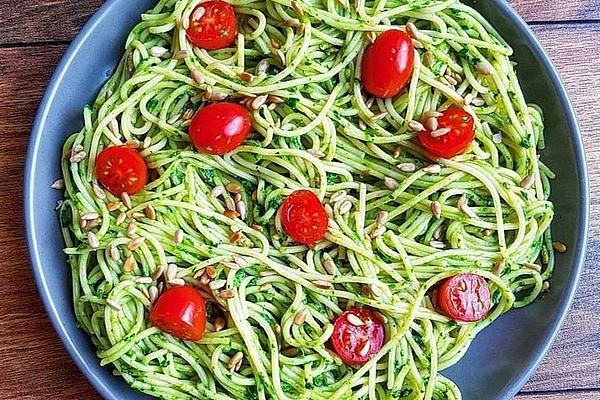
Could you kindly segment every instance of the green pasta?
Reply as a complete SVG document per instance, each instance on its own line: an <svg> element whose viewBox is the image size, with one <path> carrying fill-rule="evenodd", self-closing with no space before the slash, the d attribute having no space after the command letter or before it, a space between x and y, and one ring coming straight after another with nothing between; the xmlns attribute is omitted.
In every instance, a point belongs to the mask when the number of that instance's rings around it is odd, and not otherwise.
<svg viewBox="0 0 600 400"><path fill-rule="evenodd" d="M456 0L358 0L350 5L334 0L296 0L303 12L299 14L288 0L233 0L240 27L236 47L209 51L190 46L183 27L199 0L160 0L130 33L123 58L93 104L84 107L84 127L65 141L62 165L66 198L59 211L72 277L74 309L81 328L90 335L103 365L110 365L133 389L164 399L461 399L460 390L440 372L459 361L476 334L510 309L532 303L548 285L554 265L550 226L553 216L549 181L554 175L537 158L544 145L542 113L525 102L511 59L512 49L476 11ZM416 61L410 86L394 99L372 99L361 90L359 61L374 35L393 26L402 29L411 22L416 28ZM186 132L195 111L211 101L226 99L247 104L252 112L253 132L242 146L225 156L211 156L194 151ZM450 159L427 159L408 126L428 112L452 106L464 107L476 116L476 140L468 152ZM148 315L154 299L172 283L194 285L208 300L208 330L200 342L183 341L150 326ZM347 366L327 347L335 317L354 305L374 308L385 318L386 340L381 352L359 368ZM458 323L437 312L432 303L430 289L443 279L464 272L476 273L489 281L494 307L485 319L476 323ZM153 174L142 193L122 200L103 190L95 181L94 162L99 152L109 145L125 143L140 150ZM301 188L314 188L331 218L326 239L311 247L296 244L283 232L277 211L284 197ZM223 215L230 203L237 203L239 218ZM229 184L239 185L239 196L222 188ZM299 311L308 313L304 323L293 322ZM253 75L251 83L239 78L242 71ZM219 281L223 287L211 290L210 282Z"/></svg>

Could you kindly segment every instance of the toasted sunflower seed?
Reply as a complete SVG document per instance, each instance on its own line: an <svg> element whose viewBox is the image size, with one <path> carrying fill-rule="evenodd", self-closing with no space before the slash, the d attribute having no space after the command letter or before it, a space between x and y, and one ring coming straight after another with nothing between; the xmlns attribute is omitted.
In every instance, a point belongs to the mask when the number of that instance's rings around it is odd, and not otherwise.
<svg viewBox="0 0 600 400"><path fill-rule="evenodd" d="M439 126L438 121L436 117L429 117L431 118L427 118L425 125L429 130L433 131L437 130Z"/></svg>
<svg viewBox="0 0 600 400"><path fill-rule="evenodd" d="M102 200L106 198L106 195L103 189L95 182L93 182L92 185L92 190L94 194L98 199Z"/></svg>
<svg viewBox="0 0 600 400"><path fill-rule="evenodd" d="M134 269L136 263L135 259L133 255L131 255L125 259L123 266L123 271L126 273L131 273Z"/></svg>
<svg viewBox="0 0 600 400"><path fill-rule="evenodd" d="M81 152L74 153L70 156L69 161L72 163L78 163L84 160L86 156L87 155L85 151L79 151Z"/></svg>
<svg viewBox="0 0 600 400"><path fill-rule="evenodd" d="M125 213L120 213L117 217L115 223L118 226L122 224L126 220L127 216Z"/></svg>
<svg viewBox="0 0 600 400"><path fill-rule="evenodd" d="M423 171L429 173L433 174L437 174L441 173L442 167L438 164L431 164L423 168Z"/></svg>
<svg viewBox="0 0 600 400"><path fill-rule="evenodd" d="M412 121L409 121L408 126L412 131L417 132L422 132L426 130L422 123L419 122L414 120L410 120Z"/></svg>
<svg viewBox="0 0 600 400"><path fill-rule="evenodd" d="M358 353L361 357L365 357L369 352L371 347L371 344L369 340L367 340L361 347L358 352Z"/></svg>
<svg viewBox="0 0 600 400"><path fill-rule="evenodd" d="M286 66L286 59L285 55L281 49L276 49L276 54L278 58L282 65Z"/></svg>
<svg viewBox="0 0 600 400"><path fill-rule="evenodd" d="M435 138L443 136L447 134L451 131L451 128L440 128L442 129L437 129L433 131L430 132L430 135Z"/></svg>
<svg viewBox="0 0 600 400"><path fill-rule="evenodd" d="M88 244L89 244L91 248L96 249L100 246L100 244L99 240L96 235L92 232L88 232Z"/></svg>
<svg viewBox="0 0 600 400"><path fill-rule="evenodd" d="M179 229L177 229L174 233L174 241L176 244L180 244L183 243L184 238L184 234L183 230Z"/></svg>
<svg viewBox="0 0 600 400"><path fill-rule="evenodd" d="M534 270L541 273L542 269L541 265L533 263L526 262L522 264L527 268Z"/></svg>
<svg viewBox="0 0 600 400"><path fill-rule="evenodd" d="M135 279L136 283L141 284L151 284L153 281L154 280L150 277L139 277Z"/></svg>
<svg viewBox="0 0 600 400"><path fill-rule="evenodd" d="M422 43L418 40L414 39L412 39L413 47L417 49L423 49L424 47Z"/></svg>
<svg viewBox="0 0 600 400"><path fill-rule="evenodd" d="M433 241L430 241L429 245L434 248L438 249L442 249L446 248L446 244L444 242L432 240Z"/></svg>
<svg viewBox="0 0 600 400"><path fill-rule="evenodd" d="M374 43L377 37L376 33L371 31L369 32L367 32L367 38L371 44Z"/></svg>
<svg viewBox="0 0 600 400"><path fill-rule="evenodd" d="M472 105L477 107L481 107L485 105L485 100L479 97L475 97L472 101Z"/></svg>
<svg viewBox="0 0 600 400"><path fill-rule="evenodd" d="M339 208L339 212L341 215L345 215L346 214L350 211L352 207L352 203L350 201L346 200L341 204Z"/></svg>
<svg viewBox="0 0 600 400"><path fill-rule="evenodd" d="M385 177L384 180L384 184L387 189L391 190L395 190L399 187L399 183L394 179L389 177Z"/></svg>
<svg viewBox="0 0 600 400"><path fill-rule="evenodd" d="M151 204L147 204L144 211L145 212L145 216L149 219L154 220L156 219L156 212L154 208Z"/></svg>
<svg viewBox="0 0 600 400"><path fill-rule="evenodd" d="M173 264L169 264L166 269L165 272L165 277L167 281L168 282L169 282L176 278L178 268L177 265Z"/></svg>
<svg viewBox="0 0 600 400"><path fill-rule="evenodd" d="M332 283L328 281L322 280L317 280L313 281L313 284L319 288L324 289L329 289L332 287Z"/></svg>
<svg viewBox="0 0 600 400"><path fill-rule="evenodd" d="M217 273L216 268L213 266L208 266L205 271L206 275L211 279L213 279L216 277Z"/></svg>
<svg viewBox="0 0 600 400"><path fill-rule="evenodd" d="M244 71L239 74L241 80L245 82L252 82L254 78L254 75L245 71Z"/></svg>
<svg viewBox="0 0 600 400"><path fill-rule="evenodd" d="M442 206L441 205L438 201L433 201L431 204L431 210L432 214L436 219L440 219L441 217Z"/></svg>
<svg viewBox="0 0 600 400"><path fill-rule="evenodd" d="M464 96L464 104L466 105L470 105L472 102L474 98L474 95L472 93L468 93L468 94Z"/></svg>
<svg viewBox="0 0 600 400"><path fill-rule="evenodd" d="M386 227L384 226L378 226L370 233L370 237L373 239L377 238L377 237L381 236L385 233L386 229Z"/></svg>
<svg viewBox="0 0 600 400"><path fill-rule="evenodd" d="M152 286L148 288L149 298L149 300L152 304L155 303L158 298L159 294L159 292L156 286Z"/></svg>
<svg viewBox="0 0 600 400"><path fill-rule="evenodd" d="M330 197L330 203L336 203L340 201L345 199L347 195L347 192L344 190L340 190L336 192Z"/></svg>
<svg viewBox="0 0 600 400"><path fill-rule="evenodd" d="M185 50L179 50L174 53L173 58L176 60L182 60L189 57L190 54L189 51Z"/></svg>
<svg viewBox="0 0 600 400"><path fill-rule="evenodd" d="M369 286L369 290L372 295L376 297L380 297L383 293L382 289L378 286L374 284L370 284Z"/></svg>
<svg viewBox="0 0 600 400"><path fill-rule="evenodd" d="M191 70L191 76L195 83L199 85L201 85L205 83L205 75L201 72L197 70Z"/></svg>
<svg viewBox="0 0 600 400"><path fill-rule="evenodd" d="M268 97L268 95L262 95L257 97L252 101L251 106L252 109L257 110L265 103Z"/></svg>
<svg viewBox="0 0 600 400"><path fill-rule="evenodd" d="M231 299L235 297L235 292L231 289L227 289L220 292L219 296L224 299Z"/></svg>
<svg viewBox="0 0 600 400"><path fill-rule="evenodd" d="M229 182L226 186L227 191L231 193L238 194L243 192L243 188L238 184L234 182Z"/></svg>
<svg viewBox="0 0 600 400"><path fill-rule="evenodd" d="M379 226L383 226L387 221L389 214L387 211L380 211L377 213L376 220L376 225Z"/></svg>
<svg viewBox="0 0 600 400"><path fill-rule="evenodd" d="M206 10L204 7L197 7L194 11L191 16L191 20L193 21L197 21L201 19L205 14Z"/></svg>
<svg viewBox="0 0 600 400"><path fill-rule="evenodd" d="M165 48L160 46L155 46L151 48L149 52L153 57L157 57L159 58L165 55L168 51L169 50Z"/></svg>
<svg viewBox="0 0 600 400"><path fill-rule="evenodd" d="M65 183L63 179L59 179L52 183L51 188L58 190L61 190L65 188Z"/></svg>
<svg viewBox="0 0 600 400"><path fill-rule="evenodd" d="M222 330L226 327L226 321L225 319L221 317L217 317L214 322L214 328L216 332L218 332Z"/></svg>
<svg viewBox="0 0 600 400"><path fill-rule="evenodd" d="M91 220L95 220L99 218L99 214L96 212L87 212L82 214L81 213L80 219L89 221Z"/></svg>
<svg viewBox="0 0 600 400"><path fill-rule="evenodd" d="M452 86L456 86L458 85L458 81L453 77L449 75L445 75L444 77L448 83Z"/></svg>
<svg viewBox="0 0 600 400"><path fill-rule="evenodd" d="M259 75L267 73L270 64L268 59L263 59L257 64L256 71L258 75ZM250 97L257 97L254 95Z"/></svg>
<svg viewBox="0 0 600 400"><path fill-rule="evenodd" d="M525 189L530 189L533 184L535 179L534 175L528 175L525 179L524 178L520 184L521 187Z"/></svg>
<svg viewBox="0 0 600 400"><path fill-rule="evenodd" d="M281 351L282 355L283 355L287 357L295 357L299 355L300 353L299 349L298 349L294 347L287 347Z"/></svg>
<svg viewBox="0 0 600 400"><path fill-rule="evenodd" d="M347 315L347 319L350 324L354 326L363 326L364 324L364 322L356 315L352 313L350 313Z"/></svg>
<svg viewBox="0 0 600 400"><path fill-rule="evenodd" d="M429 67L433 66L434 62L434 54L428 51L423 56L423 64L428 67Z"/></svg>
<svg viewBox="0 0 600 400"><path fill-rule="evenodd" d="M503 259L499 259L501 260L496 261L492 270L492 271L494 274L499 276L504 270L506 266L506 261Z"/></svg>
<svg viewBox="0 0 600 400"><path fill-rule="evenodd" d="M330 258L332 257L327 256L323 262L323 266L326 272L331 275L334 275L336 271L336 267L335 262Z"/></svg>
<svg viewBox="0 0 600 400"><path fill-rule="evenodd" d="M239 351L238 352L234 354L234 355L230 360L228 364L228 369L231 373L232 372L239 370L243 361L243 353Z"/></svg>
<svg viewBox="0 0 600 400"><path fill-rule="evenodd" d="M544 281L542 285L542 291L545 292L549 290L550 289L550 285L548 281Z"/></svg>
<svg viewBox="0 0 600 400"><path fill-rule="evenodd" d="M130 197L128 193L126 192L122 192L120 197L122 202L128 209L132 208L132 202Z"/></svg>
<svg viewBox="0 0 600 400"><path fill-rule="evenodd" d="M388 113L387 112L383 112L378 114L377 114L372 117L371 118L372 121L378 121L383 119L387 117L388 115Z"/></svg>
<svg viewBox="0 0 600 400"><path fill-rule="evenodd" d="M121 305L117 302L110 299L107 299L106 302L107 306L113 310L117 312L121 311L122 309Z"/></svg>
<svg viewBox="0 0 600 400"><path fill-rule="evenodd" d="M396 159L401 155L402 149L400 146L397 146L394 150L392 154L392 156L395 160Z"/></svg>
<svg viewBox="0 0 600 400"><path fill-rule="evenodd" d="M308 148L307 152L314 157L318 158L322 158L326 155L321 150L317 149L311 149L313 148L309 149Z"/></svg>
<svg viewBox="0 0 600 400"><path fill-rule="evenodd" d="M298 2L294 0L292 0L291 3L291 5L293 9L299 17L305 16L304 15L304 11Z"/></svg>
<svg viewBox="0 0 600 400"><path fill-rule="evenodd" d="M488 237L492 235L493 233L493 231L489 229L485 229L483 232L483 235L486 237Z"/></svg>
<svg viewBox="0 0 600 400"><path fill-rule="evenodd" d="M232 210L226 209L223 214L228 218L233 219L240 217L240 213L239 212L235 210Z"/></svg>
<svg viewBox="0 0 600 400"><path fill-rule="evenodd" d="M135 235L136 231L136 226L134 222L130 222L127 227L126 230L126 235L129 237L131 237Z"/></svg>
<svg viewBox="0 0 600 400"><path fill-rule="evenodd" d="M295 316L293 321L295 325L302 325L305 321L308 315L308 310L305 308L303 308L303 309L297 312Z"/></svg>
<svg viewBox="0 0 600 400"><path fill-rule="evenodd" d="M417 169L416 168L415 164L411 163L400 163L402 164L398 164L398 168L403 172L413 172Z"/></svg>
<svg viewBox="0 0 600 400"><path fill-rule="evenodd" d="M476 66L477 71L482 75L488 75L493 74L494 70L492 66L489 62L485 61L480 61Z"/></svg>
<svg viewBox="0 0 600 400"><path fill-rule="evenodd" d="M211 290L215 290L215 291L223 288L226 286L227 282L226 280L214 280L209 283L209 286Z"/></svg>
<svg viewBox="0 0 600 400"><path fill-rule="evenodd" d="M153 280L158 280L163 274L165 270L165 266L163 265L159 265L155 270L151 276Z"/></svg>
<svg viewBox="0 0 600 400"><path fill-rule="evenodd" d="M131 251L132 251L138 248L144 242L146 238L144 237L138 237L134 239L133 239L127 244L127 248Z"/></svg>
<svg viewBox="0 0 600 400"><path fill-rule="evenodd" d="M567 247L564 243L556 241L554 242L553 243L553 247L556 252L561 253L566 253L567 249Z"/></svg>
<svg viewBox="0 0 600 400"><path fill-rule="evenodd" d="M410 22L406 24L406 31L410 36L414 38L418 38L418 30L414 24L415 23Z"/></svg>
<svg viewBox="0 0 600 400"><path fill-rule="evenodd" d="M236 204L237 211L239 214L239 216L242 220L246 218L247 211L247 207L245 202L243 201L238 201Z"/></svg>
<svg viewBox="0 0 600 400"><path fill-rule="evenodd" d="M112 244L111 244L109 248L110 258L115 262L120 260L120 254L118 249L116 245Z"/></svg>

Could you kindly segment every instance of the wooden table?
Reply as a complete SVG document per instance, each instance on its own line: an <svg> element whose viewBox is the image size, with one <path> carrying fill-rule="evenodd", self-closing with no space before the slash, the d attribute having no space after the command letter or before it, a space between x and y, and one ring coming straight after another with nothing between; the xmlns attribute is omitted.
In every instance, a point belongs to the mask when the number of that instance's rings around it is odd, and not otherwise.
<svg viewBox="0 0 600 400"><path fill-rule="evenodd" d="M0 399L99 399L98 395L73 364L51 327L37 294L29 266L21 221L22 209L22 176L25 152L31 126L38 103L51 74L69 43L92 13L101 5L102 0L33 0L26 2L0 0L0 133L3 138L0 142L0 203L4 211L0 215L0 368ZM559 69L578 112L584 137L591 177L591 192L592 196L590 238L586 266L573 307L554 345L541 366L517 398L522 400L559 399L600 400L600 264L600 135L597 119L600 114L600 0L511 0L512 4L531 25Z"/></svg>

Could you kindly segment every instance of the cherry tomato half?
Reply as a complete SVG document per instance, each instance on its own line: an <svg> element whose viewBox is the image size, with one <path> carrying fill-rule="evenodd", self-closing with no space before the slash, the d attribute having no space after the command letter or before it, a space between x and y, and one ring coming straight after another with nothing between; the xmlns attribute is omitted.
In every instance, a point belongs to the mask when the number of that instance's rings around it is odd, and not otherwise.
<svg viewBox="0 0 600 400"><path fill-rule="evenodd" d="M144 160L137 151L126 146L113 146L104 149L97 156L95 168L97 178L100 183L112 193L118 196L125 192L131 195L135 194L141 191L146 183L148 173L146 164Z"/></svg>
<svg viewBox="0 0 600 400"><path fill-rule="evenodd" d="M431 131L424 131L419 134L419 140L424 148L431 154L436 157L451 158L461 153L469 147L475 136L473 116L460 108L451 108L441 112L443 115L437 118L438 124L438 130L448 128L451 130L446 134L435 137L431 135Z"/></svg>
<svg viewBox="0 0 600 400"><path fill-rule="evenodd" d="M453 319L465 322L474 322L483 319L488 313L491 307L491 299L489 286L485 279L478 275L467 273L463 273L447 279L443 281L437 289L436 298L436 306L442 312Z"/></svg>
<svg viewBox="0 0 600 400"><path fill-rule="evenodd" d="M207 315L206 310L205 301L196 289L190 286L174 286L163 293L158 299L150 313L150 318L151 324L161 330L179 338L186 340L196 341L202 338L205 330Z"/></svg>
<svg viewBox="0 0 600 400"><path fill-rule="evenodd" d="M190 41L198 47L211 50L224 48L230 46L235 40L237 33L237 23L235 11L233 7L224 1L217 0L204 2L197 6L190 16L190 25L187 31L187 35Z"/></svg>
<svg viewBox="0 0 600 400"><path fill-rule="evenodd" d="M312 192L308 190L297 190L288 196L284 201L281 207L281 220L283 228L290 237L296 241L303 244L313 244L324 238L328 225L328 216L319 198Z"/></svg>
<svg viewBox="0 0 600 400"><path fill-rule="evenodd" d="M245 108L238 104L225 102L211 104L202 109L194 116L189 129L189 133L191 140L196 148L202 152L215 155L221 155L229 152L241 145L248 135L251 129L251 120Z"/></svg>
<svg viewBox="0 0 600 400"><path fill-rule="evenodd" d="M396 29L392 29L386 31L377 37L374 43L368 47L364 54L362 62L362 85L365 90L376 97L387 98L397 95L408 83L412 74L414 65L414 48L411 37L406 33Z"/></svg>
<svg viewBox="0 0 600 400"><path fill-rule="evenodd" d="M385 337L384 326L382 321L378 315L372 310L359 308L351 308L343 313L335 320L333 333L331 339L332 346L337 355L348 365L356 365L361 364L369 360L371 356L378 353L381 349L383 345Z"/></svg>

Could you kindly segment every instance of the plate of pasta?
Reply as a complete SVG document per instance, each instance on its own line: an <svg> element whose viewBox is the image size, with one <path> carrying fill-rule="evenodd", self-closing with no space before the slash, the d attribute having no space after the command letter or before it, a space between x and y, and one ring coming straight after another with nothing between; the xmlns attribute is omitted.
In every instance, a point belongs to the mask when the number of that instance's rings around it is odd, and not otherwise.
<svg viewBox="0 0 600 400"><path fill-rule="evenodd" d="M527 26L504 1L414 0L167 0L130 2L113 0L103 5L67 51L44 96L33 130L25 177L25 221L34 274L48 314L68 351L99 392L107 399L508 399L515 395L548 349L568 309L581 268L587 236L588 194L584 153L574 113L556 71Z"/></svg>

